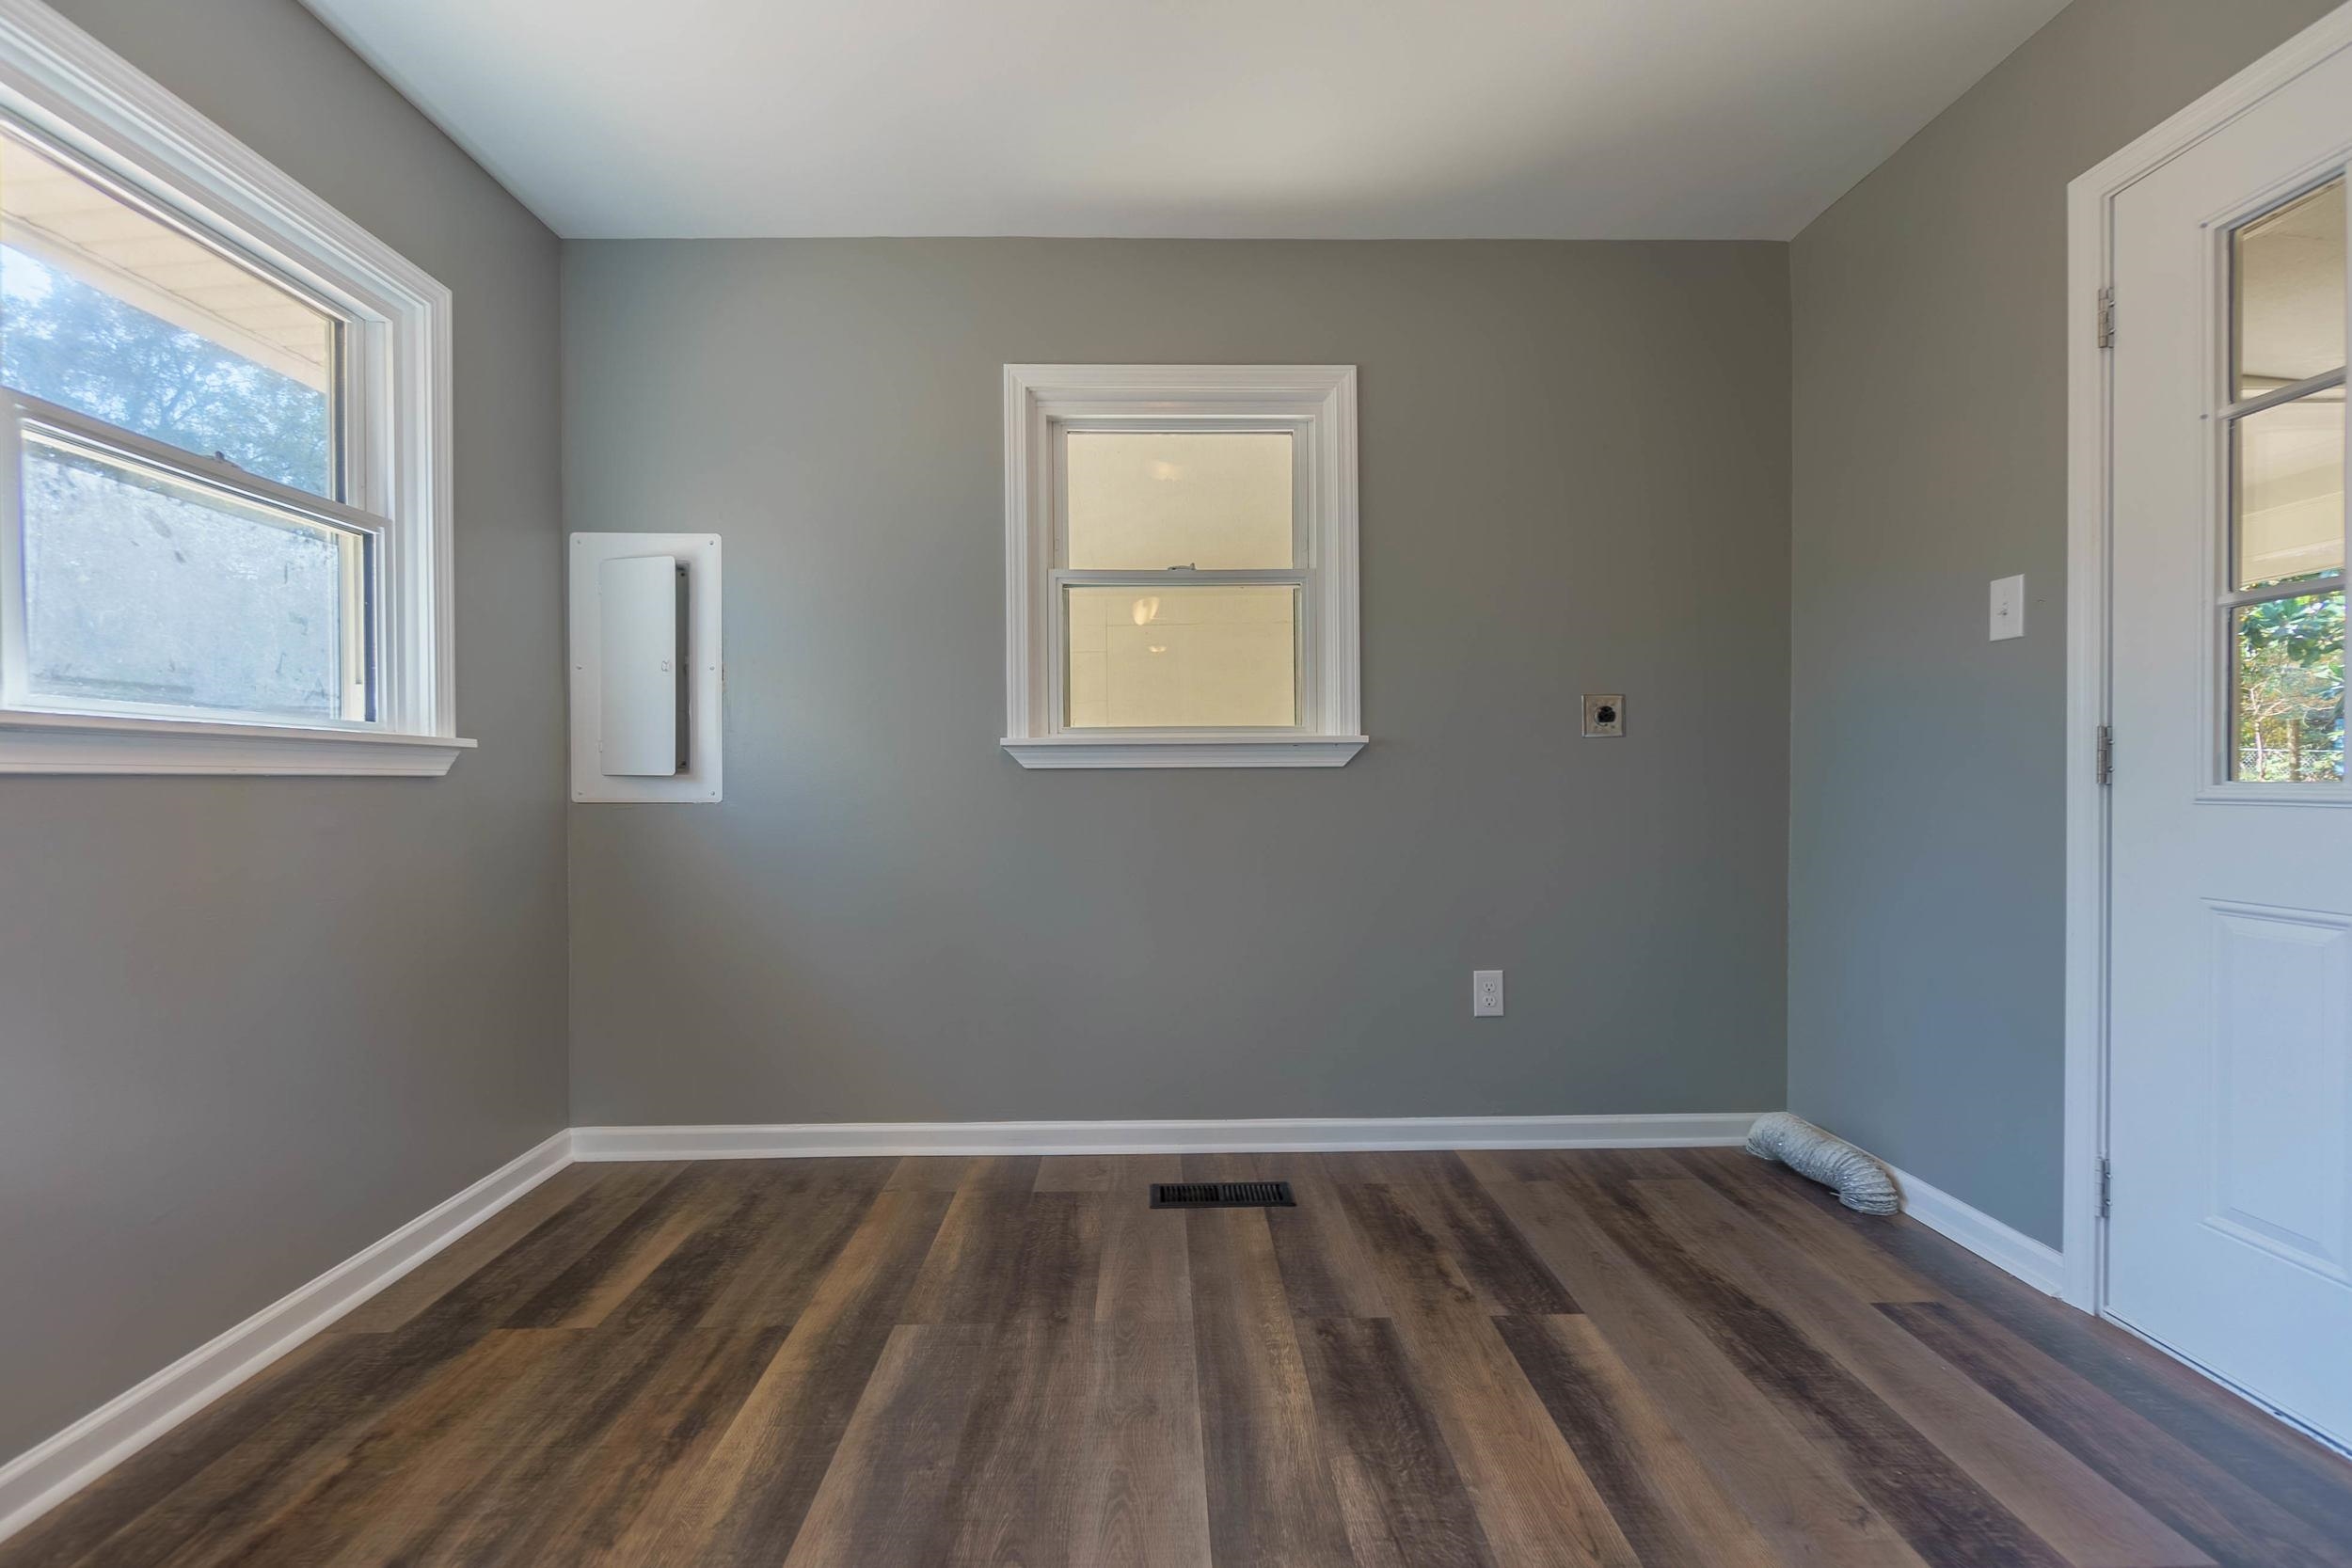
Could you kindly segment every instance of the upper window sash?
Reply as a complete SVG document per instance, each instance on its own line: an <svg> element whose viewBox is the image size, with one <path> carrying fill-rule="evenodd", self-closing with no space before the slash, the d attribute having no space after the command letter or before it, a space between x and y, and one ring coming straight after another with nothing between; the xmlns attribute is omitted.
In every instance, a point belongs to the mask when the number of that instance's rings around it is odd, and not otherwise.
<svg viewBox="0 0 2352 1568"><path fill-rule="evenodd" d="M212 231L145 186L94 163L12 113L0 113L0 192L20 198L24 185L42 183L38 168L21 172L10 166L12 156L47 164L56 175L85 186L153 228L140 238L181 242L166 264L183 267L190 257L211 256L230 279L243 274L270 292L271 297L310 311L326 330L317 385L324 408L325 468L314 495L371 509L364 467L356 473L345 450L349 435L373 427L364 391L347 384L348 344L358 325L350 309L246 252L231 237ZM114 261L96 247L128 238L118 230L87 243L12 214L4 230L8 246L73 285L95 291L115 304L193 333L215 350L238 356L261 369L303 379L301 356L256 330L141 275L141 263ZM52 224L70 225L74 214L70 207L49 216ZM12 387L27 396L42 395L38 387ZM201 281L216 290L224 280L216 275Z"/></svg>
<svg viewBox="0 0 2352 1568"><path fill-rule="evenodd" d="M1292 567L1251 569L1292 577L1312 570L1316 543L1311 520L1316 503L1315 422L1310 419L1276 417L1255 420L1209 415L1188 417L1163 415L1050 419L1046 439L1053 467L1053 564L1057 570L1070 571L1068 436L1094 433L1133 434L1288 434L1293 439L1292 487ZM1235 576L1233 569L1212 569L1218 576Z"/></svg>

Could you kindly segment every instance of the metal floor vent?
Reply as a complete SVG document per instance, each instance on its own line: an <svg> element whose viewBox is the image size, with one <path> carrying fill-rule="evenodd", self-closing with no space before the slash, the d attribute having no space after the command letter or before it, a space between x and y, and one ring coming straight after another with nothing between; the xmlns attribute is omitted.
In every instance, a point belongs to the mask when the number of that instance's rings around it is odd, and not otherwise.
<svg viewBox="0 0 2352 1568"><path fill-rule="evenodd" d="M1288 1181L1237 1181L1230 1182L1199 1182L1152 1183L1151 1208L1178 1208L1293 1207L1296 1205Z"/></svg>

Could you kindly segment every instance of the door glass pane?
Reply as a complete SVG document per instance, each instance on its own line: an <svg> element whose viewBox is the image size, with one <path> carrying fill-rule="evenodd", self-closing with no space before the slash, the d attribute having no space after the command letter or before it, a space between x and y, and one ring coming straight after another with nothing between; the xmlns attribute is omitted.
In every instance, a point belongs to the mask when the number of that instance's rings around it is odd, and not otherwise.
<svg viewBox="0 0 2352 1568"><path fill-rule="evenodd" d="M365 536L250 501L103 453L26 432L22 451L28 687L36 702L68 707L166 706L284 720L368 719Z"/></svg>
<svg viewBox="0 0 2352 1568"><path fill-rule="evenodd" d="M2233 612L2234 778L2250 782L2341 782L2344 777L2344 710L2345 642L2344 594L2341 589L2239 608Z"/></svg>
<svg viewBox="0 0 2352 1568"><path fill-rule="evenodd" d="M2344 181L2341 178L2238 229L2234 240L2235 398L2244 398L2334 371L2346 363L2346 218Z"/></svg>
<svg viewBox="0 0 2352 1568"><path fill-rule="evenodd" d="M335 497L332 389L339 322L312 304L94 183L0 122L0 380L24 392L204 456L220 456L244 469L323 496Z"/></svg>
<svg viewBox="0 0 2352 1568"><path fill-rule="evenodd" d="M1132 727L1291 727L1296 723L1296 587L1289 584L1226 586L1072 587L1066 590L1068 646L1068 724L1073 728Z"/></svg>
<svg viewBox="0 0 2352 1568"><path fill-rule="evenodd" d="M2344 388L2340 387L2245 417L2236 422L2233 481L2235 557L2234 586L2243 589L2343 570L2345 560L2344 461L2345 408Z"/></svg>
<svg viewBox="0 0 2352 1568"><path fill-rule="evenodd" d="M1081 570L1159 570L1190 564L1200 569L1287 569L1293 565L1293 436L1287 432L1193 433L1078 431L1066 435L1066 566Z"/></svg>

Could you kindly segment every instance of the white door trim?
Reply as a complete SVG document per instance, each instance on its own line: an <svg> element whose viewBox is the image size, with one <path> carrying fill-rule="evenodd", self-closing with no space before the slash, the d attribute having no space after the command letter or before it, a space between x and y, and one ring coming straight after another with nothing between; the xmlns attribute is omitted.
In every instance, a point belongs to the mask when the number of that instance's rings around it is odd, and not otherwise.
<svg viewBox="0 0 2352 1568"><path fill-rule="evenodd" d="M2352 4L2345 4L2078 178L2068 186L2068 613L2066 758L2066 936L2064 1035L2063 1299L2086 1311L2100 1312L2106 1295L2106 1236L2101 1213L2099 1164L2106 1150L2108 891L2108 800L2099 776L2098 729L2109 720L2111 410L2106 352L2100 342L2100 301L2113 276L2112 205L2126 188L2231 123L2298 76L2352 45ZM2116 767L2132 767L2130 736L2118 737ZM2117 331L2130 331L2131 302L2116 304Z"/></svg>

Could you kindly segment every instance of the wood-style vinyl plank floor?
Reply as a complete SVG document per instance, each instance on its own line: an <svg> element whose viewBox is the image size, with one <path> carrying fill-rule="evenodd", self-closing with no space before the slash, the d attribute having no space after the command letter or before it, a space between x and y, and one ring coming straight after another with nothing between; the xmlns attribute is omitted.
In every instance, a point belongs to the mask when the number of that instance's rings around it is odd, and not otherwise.
<svg viewBox="0 0 2352 1568"><path fill-rule="evenodd" d="M1518 1568L1781 1564L1792 1568L2352 1568L2352 1467L2115 1329L2046 1301L1912 1222L1850 1215L1820 1189L1732 1149L728 1162L573 1165L0 1548L0 1568L358 1568L365 1564L733 1565ZM1297 1208L1152 1212L1147 1184L1178 1180L1289 1179Z"/></svg>

